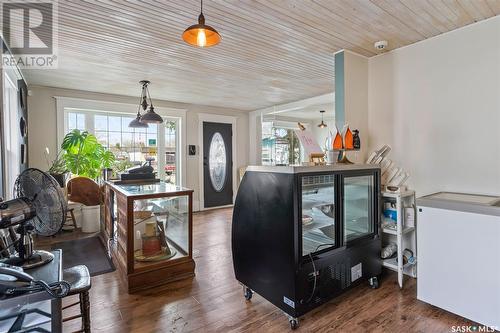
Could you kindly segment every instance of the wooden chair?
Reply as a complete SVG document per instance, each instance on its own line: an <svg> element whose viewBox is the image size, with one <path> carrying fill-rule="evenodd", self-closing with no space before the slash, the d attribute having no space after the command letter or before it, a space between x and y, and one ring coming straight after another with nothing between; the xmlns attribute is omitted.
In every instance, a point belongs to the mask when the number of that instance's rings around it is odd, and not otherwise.
<svg viewBox="0 0 500 333"><path fill-rule="evenodd" d="M68 296L75 295L79 295L79 301L66 306L62 308L64 310L72 307L78 305L80 306L80 314L64 318L63 317L63 322L81 318L82 323L80 332L89 333L91 332L90 305L89 291L91 287L91 277L88 268L84 265L77 265L63 270L63 279L69 283L71 287Z"/></svg>
<svg viewBox="0 0 500 333"><path fill-rule="evenodd" d="M101 190L98 184L93 180L89 178L85 177L76 177L69 180L67 184L67 188L68 198L69 201L77 202L87 206L92 206L99 205L102 201L102 195Z"/></svg>
<svg viewBox="0 0 500 333"><path fill-rule="evenodd" d="M75 231L77 230L77 226L75 217L74 212L74 208L68 208L66 212L66 216L65 221L63 225L62 230L67 231ZM70 230L65 228L68 224L67 225L68 220L71 221L71 224L69 225L73 228Z"/></svg>

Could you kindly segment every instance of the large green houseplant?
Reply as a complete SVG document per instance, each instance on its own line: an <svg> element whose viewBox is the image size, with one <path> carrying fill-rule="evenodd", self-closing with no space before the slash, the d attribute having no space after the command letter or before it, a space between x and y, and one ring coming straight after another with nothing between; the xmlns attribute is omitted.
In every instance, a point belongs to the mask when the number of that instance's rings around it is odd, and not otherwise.
<svg viewBox="0 0 500 333"><path fill-rule="evenodd" d="M99 176L102 169L111 167L115 161L115 157L111 151L107 150L100 144L95 136L85 131L75 130L68 133L64 138L61 147L64 152L63 158L67 169L74 175L85 176L95 180Z"/></svg>

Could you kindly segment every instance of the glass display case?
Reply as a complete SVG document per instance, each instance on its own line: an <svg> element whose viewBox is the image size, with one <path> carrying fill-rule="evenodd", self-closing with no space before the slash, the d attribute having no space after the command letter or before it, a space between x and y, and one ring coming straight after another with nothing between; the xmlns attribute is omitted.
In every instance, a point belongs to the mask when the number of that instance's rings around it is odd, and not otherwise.
<svg viewBox="0 0 500 333"><path fill-rule="evenodd" d="M296 327L297 318L350 288L367 281L374 288L378 287L377 276L381 273L382 263L380 258L381 242L378 228L380 217L380 167L371 165L355 165L338 164L330 166L249 166L240 184L233 211L232 238L233 265L237 280L244 285L245 298L250 299L254 291L282 310L290 317L292 328Z"/></svg>
<svg viewBox="0 0 500 333"><path fill-rule="evenodd" d="M119 268L127 278L129 291L150 287L182 278L194 275L194 262L192 258L192 190L180 187L164 182L144 184L131 184L120 182L106 182L106 225L105 229L110 241L112 254Z"/></svg>

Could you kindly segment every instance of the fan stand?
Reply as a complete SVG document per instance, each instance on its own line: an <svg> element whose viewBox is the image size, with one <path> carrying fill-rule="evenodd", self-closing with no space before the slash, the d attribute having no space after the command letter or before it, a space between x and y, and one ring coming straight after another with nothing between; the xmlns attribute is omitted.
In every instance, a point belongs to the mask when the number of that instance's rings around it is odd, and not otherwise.
<svg viewBox="0 0 500 333"><path fill-rule="evenodd" d="M29 269L43 265L53 260L55 255L47 251L41 250L33 250L33 240L31 232L34 228L33 226L23 223L17 228L16 232L20 235L18 247L18 256L12 256L4 262L11 265L20 266L25 269Z"/></svg>

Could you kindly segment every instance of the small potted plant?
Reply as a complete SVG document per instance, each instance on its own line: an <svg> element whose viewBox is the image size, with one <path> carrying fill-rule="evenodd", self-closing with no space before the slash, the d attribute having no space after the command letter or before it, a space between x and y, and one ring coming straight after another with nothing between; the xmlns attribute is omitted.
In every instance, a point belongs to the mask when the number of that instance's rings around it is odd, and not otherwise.
<svg viewBox="0 0 500 333"><path fill-rule="evenodd" d="M48 167L48 173L58 182L61 187L65 187L65 182L68 171L64 160L61 151L57 154L54 160L50 161L49 157L50 155L49 147L45 147L45 157Z"/></svg>

